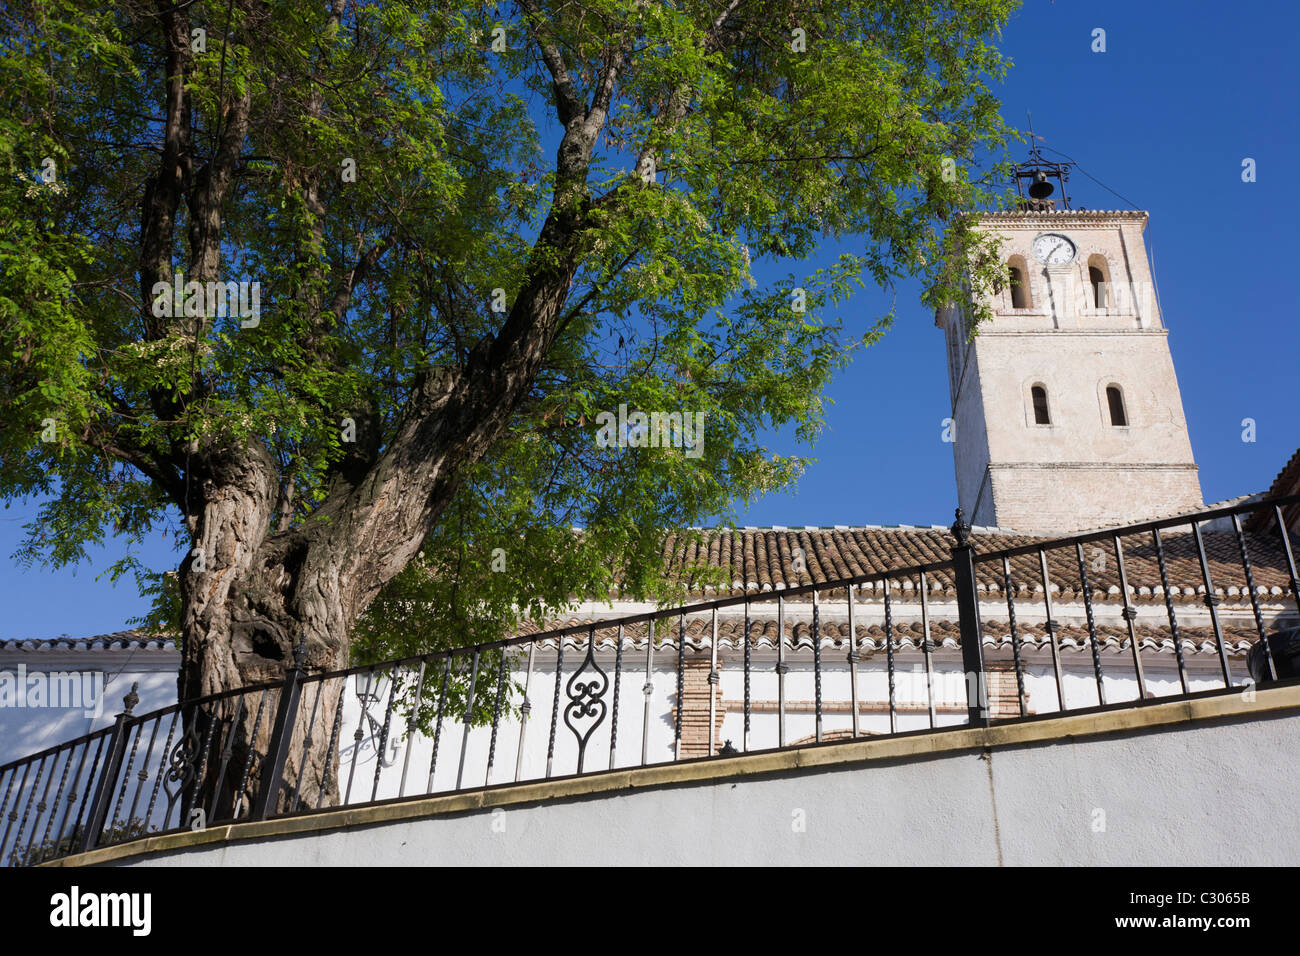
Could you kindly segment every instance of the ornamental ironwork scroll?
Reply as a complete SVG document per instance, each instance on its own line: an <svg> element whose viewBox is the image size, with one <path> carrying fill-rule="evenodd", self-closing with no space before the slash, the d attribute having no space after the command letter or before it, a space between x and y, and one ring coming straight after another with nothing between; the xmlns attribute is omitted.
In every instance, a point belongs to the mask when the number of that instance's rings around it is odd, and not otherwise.
<svg viewBox="0 0 1300 956"><path fill-rule="evenodd" d="M206 752L205 741L201 740L198 724L208 716L201 708L196 708L186 720L182 714L185 731L168 756L163 788L167 796L167 804L164 821L170 820L172 811L178 801L182 804L179 825L184 826L194 794L200 761Z"/></svg>
<svg viewBox="0 0 1300 956"><path fill-rule="evenodd" d="M577 739L579 751L578 755L577 772L582 773L586 746L596 729L604 722L608 709L604 697L609 685L608 677L595 661L594 651L595 641L595 627L590 629L587 652L582 664L566 683L566 693L569 699L564 710L564 721Z"/></svg>

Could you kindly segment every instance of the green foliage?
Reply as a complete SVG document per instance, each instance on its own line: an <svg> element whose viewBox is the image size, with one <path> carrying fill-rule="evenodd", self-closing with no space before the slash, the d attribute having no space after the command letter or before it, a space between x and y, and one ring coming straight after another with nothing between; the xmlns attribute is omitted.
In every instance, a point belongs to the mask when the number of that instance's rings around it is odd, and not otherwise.
<svg viewBox="0 0 1300 956"><path fill-rule="evenodd" d="M674 596L660 553L663 529L685 527L796 480L808 460L772 455L762 443L768 429L790 424L810 444L821 427L826 385L857 349L878 340L892 316L846 326L840 317L854 288L921 275L929 306L960 300L996 279L996 261L969 229L971 213L998 202L995 164L1006 136L991 89L1006 65L991 41L1016 5L1008 0L743 2L718 26L719 3L646 4L609 0L507 6L402 2L344 4L341 22L328 24L324 4L195 2L184 7L187 28L206 30L206 49L191 53L189 129L199 158L215 156L238 96L250 96L250 122L222 219L220 279L260 282L261 323L249 329L233 314L147 333L154 294L142 286L140 212L157 178L166 102L164 42L154 4L52 0L0 10L0 369L0 498L43 497L22 556L59 565L78 561L111 531L132 541L166 527L187 551L195 496L187 471L190 450L261 442L280 465L281 531L318 518L347 445L342 422L354 419L360 441L381 449L392 441L422 371L464 364L475 345L501 328L493 290L513 298L539 262L538 233L553 201L586 209L581 259L565 305L565 326L503 437L460 469L457 496L412 563L373 601L353 635L357 659L372 660L498 638L524 619L557 615L576 597ZM615 50L626 56L586 180L556 195L555 83L539 57L539 36L560 50L578 98L591 105ZM704 453L694 458L677 448L600 448L595 417L618 408L705 414ZM114 565L157 599L150 626L175 625L179 604L173 580L125 559ZM861 236L862 249L827 268L796 276L825 236ZM187 269L195 225L185 207L164 281ZM345 309L322 327L319 316L350 276L356 279ZM765 261L790 274L760 288L752 270ZM645 153L655 156L655 182L645 184L634 168ZM492 29L505 27L506 50L492 51ZM54 159L56 183L40 180L44 158ZM791 309L793 290L805 291L807 311ZM55 442L41 440L47 418L56 422Z"/></svg>

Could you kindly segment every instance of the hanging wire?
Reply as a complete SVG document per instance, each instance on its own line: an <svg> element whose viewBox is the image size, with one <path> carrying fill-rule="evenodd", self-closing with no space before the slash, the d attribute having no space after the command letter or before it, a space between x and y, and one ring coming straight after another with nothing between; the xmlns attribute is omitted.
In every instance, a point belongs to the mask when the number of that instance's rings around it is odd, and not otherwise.
<svg viewBox="0 0 1300 956"><path fill-rule="evenodd" d="M1049 147L1044 144L1041 148L1046 149L1063 157L1075 165L1078 169L1082 173L1095 183L1114 195L1133 209L1139 209L1138 205L1125 197L1089 173L1075 160L1067 154L1052 147Z"/></svg>

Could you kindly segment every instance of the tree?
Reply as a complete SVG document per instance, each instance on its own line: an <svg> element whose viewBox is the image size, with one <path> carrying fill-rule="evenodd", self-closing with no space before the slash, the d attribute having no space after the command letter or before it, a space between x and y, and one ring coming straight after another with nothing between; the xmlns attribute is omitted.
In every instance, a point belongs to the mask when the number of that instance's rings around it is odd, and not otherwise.
<svg viewBox="0 0 1300 956"><path fill-rule="evenodd" d="M938 0L922 3L810 0L589 0L508 4L173 2L47 0L6 6L0 73L0 221L0 331L5 357L0 415L0 496L44 496L24 556L61 565L112 531L134 540L171 526L186 552L176 573L151 585L182 636L182 699L278 677L301 639L309 668L347 667L355 643L370 656L495 637L521 617L618 585L637 593L662 593L661 535L793 480L804 461L767 454L760 436L775 424L815 437L829 376L889 322L849 332L830 313L866 275L879 284L921 274L931 305L956 298L961 285L946 249L980 250L968 216L992 195L974 171L1006 138L989 85L1006 67L991 41L1015 5L1007 0ZM639 447L645 432L600 432L617 409L704 414L703 447ZM758 286L753 263L805 261L825 235L862 235L863 249L824 269ZM994 281L996 266L984 262L974 281ZM126 556L114 572L147 573Z"/></svg>

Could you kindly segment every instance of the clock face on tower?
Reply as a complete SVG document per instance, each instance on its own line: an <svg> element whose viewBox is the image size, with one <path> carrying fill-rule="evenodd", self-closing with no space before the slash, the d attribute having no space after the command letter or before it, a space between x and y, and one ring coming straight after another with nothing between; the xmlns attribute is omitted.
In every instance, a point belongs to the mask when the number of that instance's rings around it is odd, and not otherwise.
<svg viewBox="0 0 1300 956"><path fill-rule="evenodd" d="M1032 248L1033 253L1038 260L1048 265L1062 265L1071 262L1074 258L1077 252L1075 245L1065 236L1057 234L1042 234L1033 239Z"/></svg>

